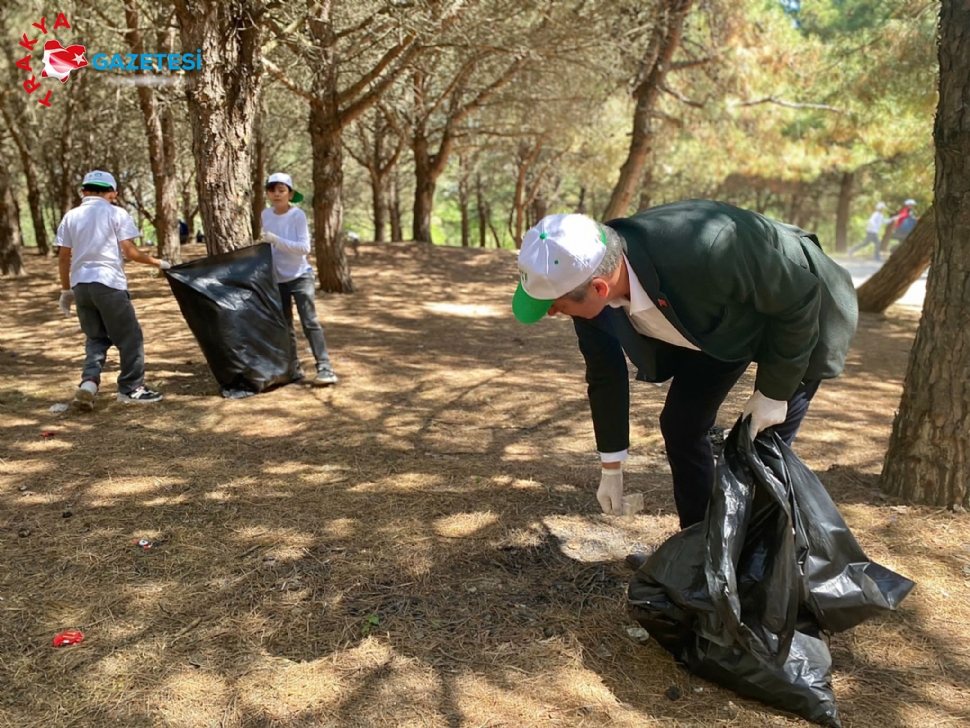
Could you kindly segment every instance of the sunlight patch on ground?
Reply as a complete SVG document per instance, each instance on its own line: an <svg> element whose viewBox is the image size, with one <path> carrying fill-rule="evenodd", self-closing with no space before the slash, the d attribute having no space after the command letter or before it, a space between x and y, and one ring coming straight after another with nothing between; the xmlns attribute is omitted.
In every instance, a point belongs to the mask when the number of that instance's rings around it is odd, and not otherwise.
<svg viewBox="0 0 970 728"><path fill-rule="evenodd" d="M434 521L433 528L437 535L450 538L465 538L472 537L481 530L498 522L498 518L494 513L487 512L475 512L459 513Z"/></svg>
<svg viewBox="0 0 970 728"><path fill-rule="evenodd" d="M507 308L489 304L462 304L443 302L429 302L424 304L425 310L438 314L467 318L503 318L507 316Z"/></svg>

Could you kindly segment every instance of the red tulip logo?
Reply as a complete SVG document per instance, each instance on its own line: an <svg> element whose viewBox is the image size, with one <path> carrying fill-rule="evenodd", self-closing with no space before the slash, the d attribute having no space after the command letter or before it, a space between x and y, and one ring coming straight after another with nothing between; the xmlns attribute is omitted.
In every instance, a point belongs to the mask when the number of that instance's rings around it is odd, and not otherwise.
<svg viewBox="0 0 970 728"><path fill-rule="evenodd" d="M81 45L72 45L64 48L58 40L48 40L44 46L43 59L44 69L40 77L56 78L62 82L66 82L71 72L88 65L88 61L84 58L85 48Z"/></svg>

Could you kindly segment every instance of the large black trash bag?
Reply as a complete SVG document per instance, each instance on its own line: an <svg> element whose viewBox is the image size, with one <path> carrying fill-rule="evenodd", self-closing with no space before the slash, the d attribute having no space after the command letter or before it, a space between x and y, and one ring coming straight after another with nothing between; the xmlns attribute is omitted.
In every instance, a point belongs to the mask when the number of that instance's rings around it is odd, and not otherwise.
<svg viewBox="0 0 970 728"><path fill-rule="evenodd" d="M165 272L174 296L189 327L196 338L211 370L225 397L236 398L261 392L271 387L291 382L297 374L289 331L273 269L271 246L264 243L174 266Z"/></svg>
<svg viewBox="0 0 970 728"><path fill-rule="evenodd" d="M831 685L831 655L819 633L844 630L874 615L895 608L915 584L867 559L818 479L773 432L764 433L754 446L740 420L730 432L717 465L717 478L704 523L683 530L666 541L635 574L629 588L631 615L689 671L754 698L826 726L840 726Z"/></svg>

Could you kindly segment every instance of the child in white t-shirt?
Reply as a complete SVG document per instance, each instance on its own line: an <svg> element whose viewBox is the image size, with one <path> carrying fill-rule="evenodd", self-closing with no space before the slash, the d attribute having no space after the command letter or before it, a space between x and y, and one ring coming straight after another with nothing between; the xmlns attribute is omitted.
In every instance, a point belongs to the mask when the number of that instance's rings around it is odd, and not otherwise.
<svg viewBox="0 0 970 728"><path fill-rule="evenodd" d="M117 185L111 173L95 170L85 176L82 183L83 198L80 205L66 213L58 228L56 242L59 247L59 270L62 289L58 306L65 315L70 315L70 306L75 305L81 329L86 334L85 355L81 381L71 405L78 409L93 410L108 349L113 345L119 349L118 402L147 403L160 401L163 395L144 386L144 348L142 331L130 300L123 264L123 258L157 267L163 270L171 267L167 261L159 260L140 251L132 241L141 235L131 217L125 210L112 204L117 197Z"/></svg>
<svg viewBox="0 0 970 728"><path fill-rule="evenodd" d="M303 211L290 203L302 201L303 196L294 189L290 174L274 173L269 178L266 185L267 197L272 205L261 212L262 234L261 240L271 244L275 272L296 360L297 380L303 377L299 362L297 339L293 322L292 306L295 302L302 327L315 359L317 374L311 383L315 386L327 386L337 383L338 379L333 370L324 335L315 310L315 289L313 271L307 259L311 247L307 220Z"/></svg>

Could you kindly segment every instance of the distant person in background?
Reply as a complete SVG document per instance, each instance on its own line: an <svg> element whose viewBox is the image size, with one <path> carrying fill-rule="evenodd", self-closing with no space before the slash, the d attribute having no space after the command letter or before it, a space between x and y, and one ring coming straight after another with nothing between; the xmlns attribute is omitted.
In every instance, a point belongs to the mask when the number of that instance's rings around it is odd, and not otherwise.
<svg viewBox="0 0 970 728"><path fill-rule="evenodd" d="M336 384L338 379L333 370L323 332L315 310L315 288L313 271L307 259L310 249L310 240L307 219L304 212L290 203L302 201L303 196L294 189L290 174L275 173L270 176L266 185L267 197L272 206L261 211L262 233L261 242L271 243L274 268L293 347L293 355L296 360L297 380L303 377L299 362L299 350L293 320L292 308L295 302L302 327L316 361L317 374L311 383L315 386L325 386Z"/></svg>
<svg viewBox="0 0 970 728"><path fill-rule="evenodd" d="M904 207L895 215L887 221L892 227L890 236L890 240L895 241L890 248L890 252L894 251L909 235L916 226L919 219L915 212L916 201L913 199L907 199L904 204Z"/></svg>
<svg viewBox="0 0 970 728"><path fill-rule="evenodd" d="M868 220L866 228L866 236L863 242L849 250L849 257L871 244L874 246L874 260L881 260L880 256L881 238L880 234L883 225L887 222L887 218L884 213L887 207L884 202L879 202L876 206L875 210Z"/></svg>
<svg viewBox="0 0 970 728"><path fill-rule="evenodd" d="M187 223L180 219L178 220L179 227L179 240L181 245L186 245L189 241L189 229Z"/></svg>
<svg viewBox="0 0 970 728"><path fill-rule="evenodd" d="M204 244L205 242L205 237L204 233L200 230L196 233L195 239L196 243Z"/></svg>
<svg viewBox="0 0 970 728"><path fill-rule="evenodd" d="M162 395L144 385L144 353L143 334L128 293L128 285L123 266L124 258L165 270L172 266L166 261L157 259L138 250L133 243L141 235L130 215L123 209L113 204L118 195L115 178L110 173L96 170L85 175L82 184L83 198L80 204L65 215L58 228L56 242L59 247L59 271L62 288L58 306L65 315L70 315L71 306L75 305L80 326L86 336L85 355L80 384L71 403L75 409L93 411L108 350L115 345L119 350L121 370L117 379L119 403L153 403L162 400Z"/></svg>

